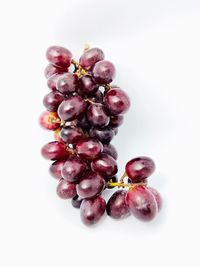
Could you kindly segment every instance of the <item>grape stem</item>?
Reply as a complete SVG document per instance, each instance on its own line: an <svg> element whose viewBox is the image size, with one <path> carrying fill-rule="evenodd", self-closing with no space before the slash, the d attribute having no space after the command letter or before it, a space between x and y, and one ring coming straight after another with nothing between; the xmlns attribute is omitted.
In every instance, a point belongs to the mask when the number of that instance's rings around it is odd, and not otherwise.
<svg viewBox="0 0 200 267"><path fill-rule="evenodd" d="M125 178L126 176L127 178L127 175L125 171L124 173L119 180L120 183L123 183Z"/></svg>
<svg viewBox="0 0 200 267"><path fill-rule="evenodd" d="M129 188L129 190L134 188L136 186L140 185L145 186L145 183L144 182L136 183L131 183L115 182L107 182L106 185L108 187L124 187L122 188L127 187Z"/></svg>

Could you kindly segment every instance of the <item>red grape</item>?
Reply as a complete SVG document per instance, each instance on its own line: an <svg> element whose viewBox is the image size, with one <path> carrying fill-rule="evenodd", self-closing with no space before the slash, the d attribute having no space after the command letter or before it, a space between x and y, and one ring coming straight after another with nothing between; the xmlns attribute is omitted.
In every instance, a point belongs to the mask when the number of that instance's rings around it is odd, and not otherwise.
<svg viewBox="0 0 200 267"><path fill-rule="evenodd" d="M127 175L133 182L135 181L139 181L145 179L151 175L155 170L155 165L153 160L148 157L139 157L131 160L127 163L125 168Z"/></svg>
<svg viewBox="0 0 200 267"><path fill-rule="evenodd" d="M79 62L82 67L86 70L91 70L95 63L103 59L104 59L104 54L102 50L98 48L93 48L86 50L82 56L80 57Z"/></svg>
<svg viewBox="0 0 200 267"><path fill-rule="evenodd" d="M72 56L71 52L67 49L62 47L56 46L52 46L47 49L46 56L49 62L56 66L64 68L68 68L71 64Z"/></svg>
<svg viewBox="0 0 200 267"><path fill-rule="evenodd" d="M75 119L79 116L84 113L85 107L85 103L83 99L79 96L72 96L62 102L58 108L58 113L61 119L65 121L71 121Z"/></svg>
<svg viewBox="0 0 200 267"><path fill-rule="evenodd" d="M60 180L62 177L61 171L65 162L65 160L61 160L53 162L49 169L50 174L56 179Z"/></svg>
<svg viewBox="0 0 200 267"><path fill-rule="evenodd" d="M57 89L57 83L58 79L63 75L59 73L60 74L55 74L49 77L47 81L47 85L52 91L56 91Z"/></svg>
<svg viewBox="0 0 200 267"><path fill-rule="evenodd" d="M89 172L89 173L83 176L79 182L76 187L77 193L81 198L90 198L95 196L101 193L105 186L105 181L103 177L101 175L94 172Z"/></svg>
<svg viewBox="0 0 200 267"><path fill-rule="evenodd" d="M106 84L111 83L115 75L115 68L113 64L110 61L102 60L98 62L94 65L94 67L92 73L93 78L96 83L102 85L102 84Z"/></svg>
<svg viewBox="0 0 200 267"><path fill-rule="evenodd" d="M84 199L81 204L80 209L80 213L82 221L87 225L91 225L97 223L101 218L105 212L106 207L106 203L104 199L100 196L97 196L97 197L89 199Z"/></svg>
<svg viewBox="0 0 200 267"><path fill-rule="evenodd" d="M115 115L123 114L129 109L130 105L130 100L126 93L121 89L119 88L113 88L106 92L104 99L104 102L106 106L110 113L110 114Z"/></svg>
<svg viewBox="0 0 200 267"><path fill-rule="evenodd" d="M57 111L58 107L60 104L64 99L64 97L59 93L53 91L53 92L48 93L44 98L43 101L44 106L46 107L48 111Z"/></svg>
<svg viewBox="0 0 200 267"><path fill-rule="evenodd" d="M103 176L108 177L115 175L117 173L118 169L116 161L110 156L106 154L102 154L99 158L96 159L91 162L91 168L94 172L98 172L99 173Z"/></svg>
<svg viewBox="0 0 200 267"><path fill-rule="evenodd" d="M65 180L60 180L60 181L57 187L57 193L60 198L64 199L68 199L72 198L77 195L76 190L76 185L72 183L70 183Z"/></svg>
<svg viewBox="0 0 200 267"><path fill-rule="evenodd" d="M92 80L91 76L87 75L82 77L79 79L79 88L81 93L84 94L88 95L92 95L97 92L98 88L98 85Z"/></svg>
<svg viewBox="0 0 200 267"><path fill-rule="evenodd" d="M107 214L113 218L118 219L120 219L126 217L130 214L129 209L125 201L125 199L127 192L126 190L118 190L112 195L107 204L106 211L107 209Z"/></svg>
<svg viewBox="0 0 200 267"><path fill-rule="evenodd" d="M69 182L77 182L83 174L87 166L85 162L82 161L79 157L75 156L66 160L61 172L62 173L62 177L68 181Z"/></svg>
<svg viewBox="0 0 200 267"><path fill-rule="evenodd" d="M156 215L158 210L157 205L155 198L151 192L145 187L140 185L136 186L131 190L128 191L126 197L126 203L128 206L132 214L139 219L145 221L149 221L153 219Z"/></svg>
<svg viewBox="0 0 200 267"><path fill-rule="evenodd" d="M52 160L58 160L65 159L69 156L69 152L66 149L66 145L63 143L56 141L54 141L47 144L42 148L41 152L44 158Z"/></svg>
<svg viewBox="0 0 200 267"><path fill-rule="evenodd" d="M68 71L67 67L66 69L65 69L57 67L51 64L48 64L46 68L45 69L44 73L46 78L48 79L50 77L55 74L61 74Z"/></svg>
<svg viewBox="0 0 200 267"><path fill-rule="evenodd" d="M72 73L66 73L59 77L59 78L56 85L58 91L65 95L75 92L78 86L78 76L76 74Z"/></svg>
<svg viewBox="0 0 200 267"><path fill-rule="evenodd" d="M57 113L55 112L50 112L46 111L42 113L39 118L39 122L42 128L43 127L44 129L51 130L55 130L59 128L60 126L60 122L57 121L61 119L59 118Z"/></svg>
<svg viewBox="0 0 200 267"><path fill-rule="evenodd" d="M88 107L87 116L88 120L90 123L92 125L99 128L107 126L110 120L109 116L107 115L106 110L103 104L99 103L95 103L95 104L90 105L89 109Z"/></svg>
<svg viewBox="0 0 200 267"><path fill-rule="evenodd" d="M110 123L109 124L110 126L116 128L114 127L118 127L122 125L124 118L122 115L119 115L115 116L111 116L110 119Z"/></svg>
<svg viewBox="0 0 200 267"><path fill-rule="evenodd" d="M84 139L84 134L81 128L72 127L70 126L65 126L67 127L63 127L60 134L62 140L68 144L75 144Z"/></svg>
<svg viewBox="0 0 200 267"><path fill-rule="evenodd" d="M93 139L86 139L88 140L81 141L76 145L76 149L77 153L81 158L85 159L90 160L94 159L100 155L103 150L103 147L102 143L97 140Z"/></svg>
<svg viewBox="0 0 200 267"><path fill-rule="evenodd" d="M113 139L114 135L114 131L110 128L106 128L99 130L101 129L91 128L89 131L89 133L90 137L95 138L102 142L104 144L108 144Z"/></svg>

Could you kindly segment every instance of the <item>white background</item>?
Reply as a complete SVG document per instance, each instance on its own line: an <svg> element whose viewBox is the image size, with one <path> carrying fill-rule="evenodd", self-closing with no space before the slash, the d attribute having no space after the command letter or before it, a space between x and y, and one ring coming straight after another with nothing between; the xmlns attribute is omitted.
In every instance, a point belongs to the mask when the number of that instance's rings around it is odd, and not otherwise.
<svg viewBox="0 0 200 267"><path fill-rule="evenodd" d="M199 161L200 139L200 93L200 2L196 0L123 0L75 1L71 0L43 1L0 1L0 66L1 70L0 95L1 142L0 147L1 166L0 179L0 266L4 267L19 266L23 267L66 266L150 266L154 267L183 266L200 266L199 254L200 222ZM158 217L151 223L143 223L131 217L123 221L115 221L107 217L95 227L89 228L81 223L78 210L72 208L69 202L58 199L55 193L56 181L51 178L48 172L49 162L40 157L40 147L51 140L51 135L38 127L38 116L43 111L42 98L49 91L42 73L46 65L45 51L49 45L62 45L68 47L74 54L77 59L86 43L103 48L107 58L116 65L117 73L115 84L119 85L130 95L132 107L125 117L125 121L113 143L117 146L119 153L119 173L122 173L126 162L133 157L141 155L151 156L157 164L157 172L149 179L151 185L156 187L162 194L164 199L164 207Z"/></svg>

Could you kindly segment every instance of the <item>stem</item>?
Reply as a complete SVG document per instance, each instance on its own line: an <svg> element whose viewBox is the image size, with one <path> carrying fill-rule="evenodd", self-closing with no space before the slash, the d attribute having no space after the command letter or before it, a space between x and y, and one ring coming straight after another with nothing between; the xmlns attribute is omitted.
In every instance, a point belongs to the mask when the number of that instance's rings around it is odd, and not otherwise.
<svg viewBox="0 0 200 267"><path fill-rule="evenodd" d="M107 182L106 185L108 187L124 187L122 188L127 187L129 188L129 190L134 188L135 187L139 185L145 186L145 183L144 182L136 183L131 183L115 182Z"/></svg>
<svg viewBox="0 0 200 267"><path fill-rule="evenodd" d="M90 45L89 44L85 44L84 48L84 52L90 49Z"/></svg>

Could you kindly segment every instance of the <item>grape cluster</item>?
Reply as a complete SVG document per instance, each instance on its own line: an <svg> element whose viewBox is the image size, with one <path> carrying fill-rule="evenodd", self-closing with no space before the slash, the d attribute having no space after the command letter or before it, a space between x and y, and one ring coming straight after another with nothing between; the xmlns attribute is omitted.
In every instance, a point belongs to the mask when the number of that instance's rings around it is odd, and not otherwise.
<svg viewBox="0 0 200 267"><path fill-rule="evenodd" d="M147 187L147 177L153 173L155 166L153 162L150 158L144 157L137 158L132 160L127 163L125 173L122 178L118 181L116 176L118 169L116 160L118 156L116 149L110 142L118 132L118 128L123 122L123 114L130 108L130 101L128 96L122 89L117 86L111 85L115 75L115 67L111 62L104 59L104 54L102 50L98 48L86 49L80 58L78 62L72 59L72 54L68 49L57 46L52 46L47 49L46 56L49 63L45 70L45 76L47 79L47 84L51 91L44 97L43 101L46 111L41 114L40 119L40 124L43 128L54 131L54 140L43 146L41 152L44 158L55 161L50 166L50 174L59 181L57 188L57 193L60 198L65 199L72 199L72 205L76 208L80 208L81 219L86 224L93 224L99 221L105 212L110 216L117 219L125 217L131 213L135 215L136 217L147 221L153 219L156 213L161 208L161 198L159 194L155 189ZM112 188L117 186L124 188L117 191L112 195L107 204L102 196L104 190ZM126 184L124 181L125 176L129 177Z"/></svg>

